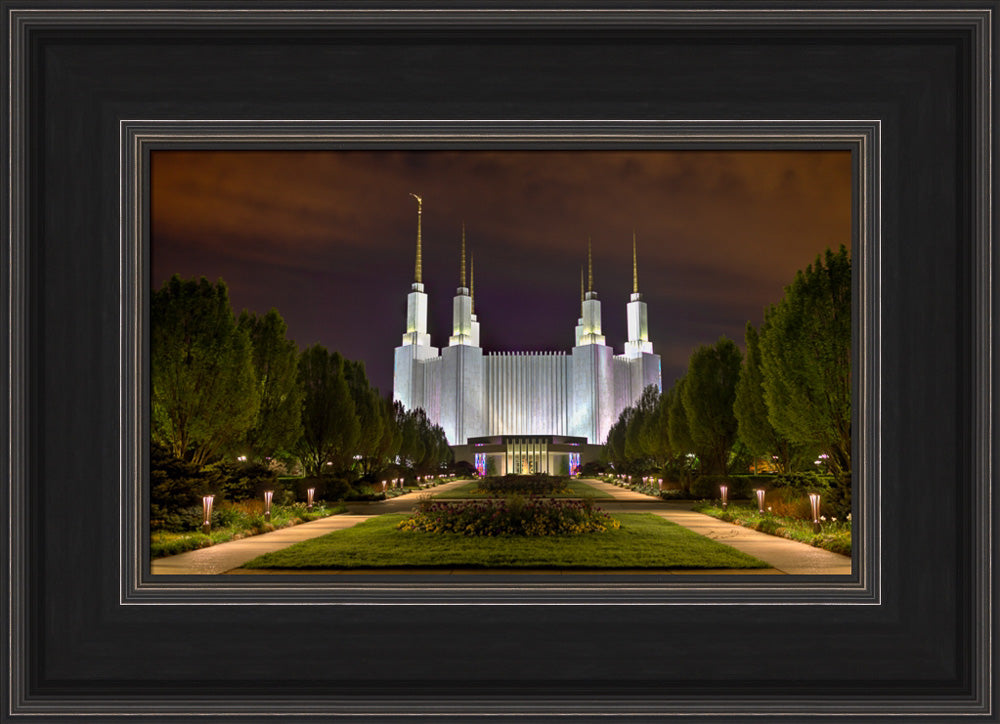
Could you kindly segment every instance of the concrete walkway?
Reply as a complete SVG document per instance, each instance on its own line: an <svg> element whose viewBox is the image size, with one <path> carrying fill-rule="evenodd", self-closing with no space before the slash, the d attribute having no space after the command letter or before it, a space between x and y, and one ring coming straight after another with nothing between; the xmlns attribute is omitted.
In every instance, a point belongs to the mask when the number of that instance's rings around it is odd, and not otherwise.
<svg viewBox="0 0 1000 724"><path fill-rule="evenodd" d="M372 517L386 513L408 511L424 496L453 488L467 481L461 480L442 484L431 489L415 491L384 501L375 501L368 503L348 503L348 514L340 514L259 535L253 536L151 561L151 574L156 575L199 575L224 573L238 567L260 555L282 549L299 542L351 527Z"/></svg>
<svg viewBox="0 0 1000 724"><path fill-rule="evenodd" d="M771 535L719 520L710 516L689 510L692 503L688 501L673 503L615 486L596 479L586 479L588 485L612 495L623 505L604 504L600 507L611 512L651 512L665 519L752 556L769 564L780 573L799 575L850 575L852 570L851 558L796 541Z"/></svg>

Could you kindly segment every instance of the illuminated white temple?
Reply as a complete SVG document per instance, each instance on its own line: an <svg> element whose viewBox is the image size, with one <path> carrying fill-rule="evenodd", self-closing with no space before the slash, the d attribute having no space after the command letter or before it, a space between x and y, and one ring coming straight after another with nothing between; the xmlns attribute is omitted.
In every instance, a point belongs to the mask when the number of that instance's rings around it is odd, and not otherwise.
<svg viewBox="0 0 1000 724"><path fill-rule="evenodd" d="M458 459L467 459L485 472L568 472L581 463L594 458L623 409L635 402L648 384L661 389L660 359L649 342L646 305L638 291L635 238L633 242L633 290L627 306L628 336L623 354L614 355L601 331L601 303L593 287L593 264L588 241L588 283L581 300L581 317L577 320L575 344L569 352L525 352L485 353L480 346L479 323L474 309L473 280L466 286L465 231L463 226L460 261L460 279L453 303L453 325L447 348L432 348L427 330L427 298L422 281L421 238L422 200L414 195L419 203L415 279L407 299L406 329L395 353L393 397L409 409L422 408L430 420L442 427Z"/></svg>

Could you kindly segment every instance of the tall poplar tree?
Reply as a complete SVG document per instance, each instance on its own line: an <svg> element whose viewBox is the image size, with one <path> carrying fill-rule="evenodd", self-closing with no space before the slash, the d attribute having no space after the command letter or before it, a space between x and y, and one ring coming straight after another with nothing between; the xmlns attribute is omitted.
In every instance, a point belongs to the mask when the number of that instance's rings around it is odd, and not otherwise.
<svg viewBox="0 0 1000 724"><path fill-rule="evenodd" d="M350 465L360 432L360 427L346 378L344 358L338 353L331 353L318 344L303 351L298 364L298 383L303 398L302 413L302 434L298 446L298 452L307 475L319 475L333 468L330 472L343 473Z"/></svg>
<svg viewBox="0 0 1000 724"><path fill-rule="evenodd" d="M302 394L297 382L298 351L294 341L287 339L287 325L275 308L261 317L246 310L240 314L238 326L248 334L252 347L252 358L260 404L257 415L244 440L245 451L252 460L259 461L290 450L301 435Z"/></svg>
<svg viewBox="0 0 1000 724"><path fill-rule="evenodd" d="M804 270L799 272L780 302L767 311L760 341L762 381L769 419L775 430L794 443L817 446L825 455L836 484L836 499L831 501L843 511L849 510L851 489L851 264L847 249L842 245L836 253L829 249Z"/></svg>
<svg viewBox="0 0 1000 724"><path fill-rule="evenodd" d="M713 346L701 346L691 356L682 394L690 436L710 472L724 474L729 472L730 453L736 440L737 424L733 409L742 356L737 346L730 339L722 338Z"/></svg>

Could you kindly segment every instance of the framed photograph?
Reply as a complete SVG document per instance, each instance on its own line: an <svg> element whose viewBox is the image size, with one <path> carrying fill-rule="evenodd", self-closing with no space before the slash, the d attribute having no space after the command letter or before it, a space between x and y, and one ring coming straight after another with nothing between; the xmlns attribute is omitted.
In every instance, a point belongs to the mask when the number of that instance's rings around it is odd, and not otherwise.
<svg viewBox="0 0 1000 724"><path fill-rule="evenodd" d="M993 361L993 3L904 6L581 5L573 6L327 5L53 6L31 1L6 3L8 61L8 361L7 591L2 607L9 632L3 716L11 720L86 717L186 720L520 718L719 719L919 716L943 721L994 720ZM561 159L617 154L642 175L642 158L696 154L831 155L845 159L848 192L826 190L846 211L852 263L852 416L854 550L850 575L784 576L486 573L195 576L153 574L149 556L150 302L169 265L218 267L233 223L261 227L275 213L289 218L272 236L314 224L308 159L327 158L330 188L399 190L413 226L431 197L400 170L363 181L386 158L406 169L449 159L423 178L470 174L468 159L551 158L537 195L553 188ZM794 198L770 207L723 173L716 195L721 214L773 219L776 239L816 233ZM345 309L315 309L307 283L281 287L286 308L311 309L312 331L368 308L403 310L405 289L378 291L375 281ZM622 225L630 201L599 190L565 207L567 233L576 236L581 209L603 230ZM347 255L302 257L298 266L344 264L331 278L409 275L415 259L371 242L385 259L377 275ZM256 217L239 219L198 181L228 171L259 201ZM225 268L247 275L241 293L269 282L262 269L295 244L261 240ZM536 244L540 262L566 264L566 291L575 297L586 238L575 255ZM516 307L483 284L505 265L475 246L481 298ZM614 242L625 276L642 278L643 233L637 229L638 263L628 238ZM363 210L389 218L384 199L364 202L340 190L344 225ZM480 212L469 240L510 233ZM460 225L462 188L443 185L440 192ZM569 168L563 176L611 184L610 174ZM374 377L399 382L390 347ZM763 247L733 260L746 269L768 257ZM485 192L466 181L467 198L490 208ZM517 214L498 188L496 211ZM662 186L683 193L683 177ZM529 184L525 165L510 173Z"/></svg>

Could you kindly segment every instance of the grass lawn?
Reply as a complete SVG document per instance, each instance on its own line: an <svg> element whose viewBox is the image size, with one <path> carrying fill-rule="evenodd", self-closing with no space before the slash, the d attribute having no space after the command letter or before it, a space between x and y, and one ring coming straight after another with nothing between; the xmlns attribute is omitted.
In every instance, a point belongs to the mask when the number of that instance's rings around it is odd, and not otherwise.
<svg viewBox="0 0 1000 724"><path fill-rule="evenodd" d="M768 564L649 513L614 514L621 523L620 530L571 536L531 537L473 537L456 534L436 534L399 531L396 527L406 514L386 514L345 529L255 558L244 565L244 569L264 569L489 568L524 569L536 568L589 569L694 569L767 568Z"/></svg>
<svg viewBox="0 0 1000 724"><path fill-rule="evenodd" d="M613 499L614 496L599 490L578 479L571 479L567 482L568 492L544 497L561 498L580 498L587 497ZM487 495L475 492L479 481L473 480L465 484L456 487L450 490L432 495L434 499L474 499L492 497Z"/></svg>

